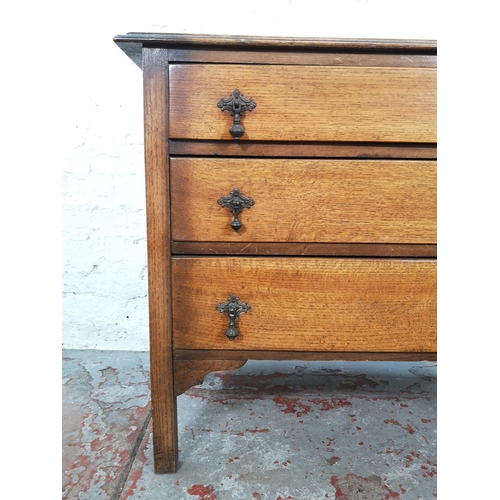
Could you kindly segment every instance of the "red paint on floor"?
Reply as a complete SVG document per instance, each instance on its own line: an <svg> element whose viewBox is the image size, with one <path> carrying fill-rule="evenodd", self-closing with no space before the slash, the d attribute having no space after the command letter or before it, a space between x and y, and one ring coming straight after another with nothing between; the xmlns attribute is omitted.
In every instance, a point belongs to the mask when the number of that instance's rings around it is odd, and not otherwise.
<svg viewBox="0 0 500 500"><path fill-rule="evenodd" d="M186 491L192 496L198 496L200 500L217 500L217 496L214 492L214 487L211 485L194 485Z"/></svg>
<svg viewBox="0 0 500 500"><path fill-rule="evenodd" d="M388 500L392 498L400 498L400 497L399 493L390 490L385 486L384 486L388 491L385 496L384 500Z"/></svg>
<svg viewBox="0 0 500 500"><path fill-rule="evenodd" d="M404 427L397 421L393 419L385 419L384 422L386 424L392 424L398 426L399 426L409 433L410 434L414 434L414 429L409 425L405 427Z"/></svg>
<svg viewBox="0 0 500 500"><path fill-rule="evenodd" d="M299 417L310 412L312 408L300 402L298 398L290 398L283 396L277 396L273 398L273 402L280 407L281 411L286 414L294 414ZM299 412L296 408L300 408Z"/></svg>
<svg viewBox="0 0 500 500"><path fill-rule="evenodd" d="M422 485L423 498L435 498L431 489L437 476L432 446L423 433L430 433L435 423L432 412L424 405L423 409L415 403L430 399L419 396L419 385L408 383L405 405L393 394L401 389L386 390L386 382L380 384L365 375L341 375L339 370L321 370L298 382L298 373L284 374L277 371L268 376L259 371L254 375L223 375L230 387L210 389L194 387L183 396L186 407L196 404L209 411L197 411L196 423L180 425L181 444L187 456L180 451L182 462L177 477L154 475L151 430L147 431L139 452L135 457L132 452L150 408L142 399L130 407L121 400L121 393L100 393L116 385L120 391L124 380L116 380L116 373L112 369L99 371L108 375L108 383L88 384L89 390L100 391L96 396L76 401L87 411L79 411L74 426L67 425L68 435L76 435L80 444L66 443L67 465L63 470L66 480L74 483L65 500L76 500L75 494L86 494L93 498L114 494L122 472L131 458L135 459L120 500L173 498L177 495L195 500L215 500L226 493L218 490L244 487L252 500L263 500L267 490L252 476L240 472L257 464L261 472L260 454L244 455L239 459L235 455L246 440L263 445L281 437L295 439L303 429L326 422L325 431L316 437L307 435L296 449L299 454L309 444L317 459L315 473L308 473L303 467L308 461L294 459L293 464L282 456L270 467L277 473L305 476L304 486L319 479L326 482L326 489L313 497L341 500L354 500L361 497L373 500L394 500L415 494L406 477L387 479L390 473L398 470ZM204 484L209 478L201 467L195 468L198 452L218 449L217 437L231 439L235 447L228 449L224 456L216 455L214 460L226 465L210 478L212 484ZM301 485L294 490L292 481L283 492L284 482L278 485L268 500L290 500L303 498ZM360 468L359 452L365 445L373 455L369 468ZM96 410L88 411L88 402L100 401L103 409L113 415L113 419L104 420ZM364 422L365 408L380 400L381 411L370 416L370 423ZM322 380L313 382L327 371L335 372L327 387ZM233 419L221 410L231 409L234 405L237 417ZM378 434L392 436L394 449L387 447L389 439L383 440ZM266 420L268 411L280 421L279 427L271 420ZM422 433L422 440L408 439L408 434ZM380 430L376 437L371 432L371 421ZM327 472L335 472L328 487ZM245 422L241 415L256 416ZM86 381L85 377L73 377L72 382L80 380ZM145 384L141 382L139 396L144 392ZM252 401L242 411L244 400ZM372 391L375 386L380 386L380 393ZM66 383L67 393L74 386ZM416 445L421 454L411 451ZM284 417L288 412L298 418ZM333 412L331 423L327 411ZM364 384L369 391L359 390ZM210 419L212 411L217 416ZM397 431L399 425L405 432ZM286 428L286 419L291 427Z"/></svg>
<svg viewBox="0 0 500 500"><path fill-rule="evenodd" d="M342 458L335 456L333 456L327 459L326 458L326 463L331 466L332 465L339 462L341 459Z"/></svg>
<svg viewBox="0 0 500 500"><path fill-rule="evenodd" d="M336 408L341 407L352 406L352 403L343 398L330 398L326 399L320 398L314 398L312 399L308 399L308 401L316 405L321 406L319 409L321 411L325 411L332 410Z"/></svg>
<svg viewBox="0 0 500 500"><path fill-rule="evenodd" d="M362 477L352 473L348 473L345 477L339 479L337 476L331 476L330 483L335 489L335 500L353 500L358 497L358 492L363 491L365 495L363 498L373 498L373 500L389 500L395 498L400 498L400 494L392 490L386 485L381 482L381 478L377 476Z"/></svg>
<svg viewBox="0 0 500 500"><path fill-rule="evenodd" d="M137 487L137 483L141 478L143 474L145 465L147 458L145 453L145 449L141 449L141 451L137 454L136 459L137 467L131 471L128 480L128 487L126 491L124 491L123 495L119 500L125 500L133 495Z"/></svg>
<svg viewBox="0 0 500 500"><path fill-rule="evenodd" d="M122 497L121 500L125 500L133 495L134 492L137 486L137 483L142 476L143 470L142 466L141 468L136 469L129 474L128 480L132 483Z"/></svg>
<svg viewBox="0 0 500 500"><path fill-rule="evenodd" d="M291 398L284 396L275 396L272 401L280 408L283 413L294 414L298 417L301 417L312 410L312 405L317 406L319 411L327 411L337 409L341 407L348 407L353 406L351 402L343 398L314 398L306 399L306 402L312 404L307 404L301 401L297 398Z"/></svg>
<svg viewBox="0 0 500 500"><path fill-rule="evenodd" d="M405 450L402 449L387 449L385 452L385 454L394 454L398 456ZM377 454L382 454L382 452L377 452Z"/></svg>
<svg viewBox="0 0 500 500"><path fill-rule="evenodd" d="M347 498L344 494L340 488L339 483L339 478L335 476L331 476L330 483L335 489L335 499L338 500L347 500Z"/></svg>

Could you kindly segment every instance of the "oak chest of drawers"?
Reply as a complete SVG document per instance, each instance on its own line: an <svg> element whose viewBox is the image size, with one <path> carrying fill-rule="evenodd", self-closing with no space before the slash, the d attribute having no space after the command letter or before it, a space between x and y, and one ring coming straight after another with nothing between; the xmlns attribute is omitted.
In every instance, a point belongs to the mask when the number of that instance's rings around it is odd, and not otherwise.
<svg viewBox="0 0 500 500"><path fill-rule="evenodd" d="M175 472L177 445L176 396L201 380L209 371L238 368L249 359L332 359L427 360L436 359L436 43L419 41L256 38L132 33L115 37L115 41L144 71L144 98L151 365L155 468L157 472Z"/></svg>

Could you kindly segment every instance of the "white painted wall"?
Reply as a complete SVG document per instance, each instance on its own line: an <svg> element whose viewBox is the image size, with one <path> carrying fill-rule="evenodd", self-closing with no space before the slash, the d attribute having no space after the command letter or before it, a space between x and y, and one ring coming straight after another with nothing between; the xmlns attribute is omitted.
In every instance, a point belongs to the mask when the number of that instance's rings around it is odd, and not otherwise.
<svg viewBox="0 0 500 500"><path fill-rule="evenodd" d="M288 36L437 39L434 2L427 0L337 0L333 1L295 0L258 0L239 2L223 0L197 1L153 1L133 2L110 0L104 3L91 0L77 8L67 8L63 36L68 41L57 49L58 59L70 81L66 87L61 89L65 125L69 132L63 170L63 347L73 349L148 350L146 239L143 152L142 103L142 73L112 41L112 36L130 31Z"/></svg>

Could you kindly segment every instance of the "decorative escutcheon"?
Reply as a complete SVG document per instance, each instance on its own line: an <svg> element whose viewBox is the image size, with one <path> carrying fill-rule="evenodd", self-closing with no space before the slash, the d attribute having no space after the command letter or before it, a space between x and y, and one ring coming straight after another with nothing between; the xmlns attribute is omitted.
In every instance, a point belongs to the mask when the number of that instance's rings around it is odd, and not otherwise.
<svg viewBox="0 0 500 500"><path fill-rule="evenodd" d="M242 224L238 218L238 216L244 208L251 208L255 203L253 199L249 197L244 196L238 188L234 188L228 196L222 196L218 201L219 205L224 208L225 207L229 208L230 212L233 214L234 218L230 224L234 231L238 232L237 231L241 228Z"/></svg>
<svg viewBox="0 0 500 500"><path fill-rule="evenodd" d="M228 111L233 118L233 124L229 131L235 140L239 140L244 133L244 129L241 124L241 117L245 111L252 111L256 106L256 104L252 98L244 98L240 91L236 89L229 98L222 98L216 105L223 111L221 112Z"/></svg>
<svg viewBox="0 0 500 500"><path fill-rule="evenodd" d="M249 304L240 302L238 298L234 295L231 295L227 302L222 302L217 305L216 308L221 314L227 312L229 319L229 326L226 330L225 333L231 342L237 337L239 333L235 325L235 320L239 317L241 313L245 313L249 312L251 308Z"/></svg>

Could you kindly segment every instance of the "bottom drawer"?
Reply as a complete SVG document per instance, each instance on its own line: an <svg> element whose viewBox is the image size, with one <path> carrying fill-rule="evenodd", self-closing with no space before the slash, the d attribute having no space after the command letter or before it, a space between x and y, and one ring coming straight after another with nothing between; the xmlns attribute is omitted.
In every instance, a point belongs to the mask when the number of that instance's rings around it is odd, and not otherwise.
<svg viewBox="0 0 500 500"><path fill-rule="evenodd" d="M436 352L436 262L428 260L311 258L221 257L173 257L172 262L172 280L174 348L182 349L253 350L270 350L388 352ZM229 314L219 312L216 307L219 303L226 302L233 294L252 308L246 313L241 313L235 324L239 334L232 342L225 333L229 325Z"/></svg>

